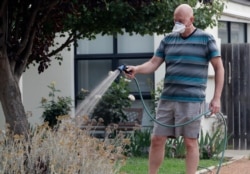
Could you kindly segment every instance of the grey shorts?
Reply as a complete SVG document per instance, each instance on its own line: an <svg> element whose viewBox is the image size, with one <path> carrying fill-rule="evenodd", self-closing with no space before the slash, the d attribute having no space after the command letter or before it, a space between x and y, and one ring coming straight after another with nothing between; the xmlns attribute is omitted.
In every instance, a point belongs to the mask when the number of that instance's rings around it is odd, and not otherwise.
<svg viewBox="0 0 250 174"><path fill-rule="evenodd" d="M204 104L204 102L175 102L163 100L160 100L158 106L156 116L157 121L163 124L170 125L181 124L186 122L192 119L203 112ZM154 124L153 135L164 136L171 138L182 136L188 138L198 138L199 136L201 126L200 125L201 119L199 119L187 125L179 127L166 127L159 124L155 122Z"/></svg>

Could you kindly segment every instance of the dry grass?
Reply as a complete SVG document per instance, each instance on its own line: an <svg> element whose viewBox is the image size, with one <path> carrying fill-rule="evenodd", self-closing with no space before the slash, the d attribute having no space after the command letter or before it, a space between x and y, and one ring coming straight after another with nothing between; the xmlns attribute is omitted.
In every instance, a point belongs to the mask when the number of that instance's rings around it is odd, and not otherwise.
<svg viewBox="0 0 250 174"><path fill-rule="evenodd" d="M87 132L80 129L75 126L69 121L63 121L57 131L53 131L46 125L40 126L33 130L27 141L22 136L6 136L3 132L0 136L0 159L1 157L0 166L0 172L6 174L11 173L22 174L26 173L49 174L104 174L113 174L118 173L119 170L124 161L123 155L124 146L126 142L121 135L111 141L105 140L101 141L95 138L89 136Z"/></svg>

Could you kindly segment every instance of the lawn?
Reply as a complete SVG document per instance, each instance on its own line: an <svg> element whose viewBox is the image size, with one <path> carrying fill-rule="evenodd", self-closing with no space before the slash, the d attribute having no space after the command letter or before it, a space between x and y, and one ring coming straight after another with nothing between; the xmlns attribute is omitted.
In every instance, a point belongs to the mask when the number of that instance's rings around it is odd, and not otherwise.
<svg viewBox="0 0 250 174"><path fill-rule="evenodd" d="M148 160L145 156L145 158L139 157L135 157L131 158L128 158L125 165L121 168L120 173L125 174L147 174L148 172ZM171 158L169 159L165 159L159 171L159 174L184 174L185 172L185 163L184 159ZM198 170L200 170L200 169L216 165L219 163L219 160L215 159L211 159L209 160L200 160L199 166L200 166Z"/></svg>

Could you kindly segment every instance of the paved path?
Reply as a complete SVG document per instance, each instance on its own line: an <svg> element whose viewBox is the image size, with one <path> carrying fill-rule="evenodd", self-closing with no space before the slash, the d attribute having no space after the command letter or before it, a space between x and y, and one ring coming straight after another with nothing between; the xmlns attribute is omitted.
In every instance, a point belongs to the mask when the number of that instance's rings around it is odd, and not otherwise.
<svg viewBox="0 0 250 174"><path fill-rule="evenodd" d="M250 174L250 150L226 150L224 154L224 158L227 158L232 159L228 162L223 163L223 165L220 170L220 174ZM212 172L207 172L209 171L205 169L197 171L196 174L216 174L217 172L216 166L212 166L208 169L212 170Z"/></svg>
<svg viewBox="0 0 250 174"><path fill-rule="evenodd" d="M223 165L220 169L219 174L250 174L250 160L247 158L243 158L235 160L230 163L227 163ZM211 171L213 172L209 172L206 174L216 174L218 173L217 168L213 170Z"/></svg>
<svg viewBox="0 0 250 174"><path fill-rule="evenodd" d="M250 158L250 150L226 150L224 156L226 157L233 158L231 159L236 160L244 157L246 158Z"/></svg>

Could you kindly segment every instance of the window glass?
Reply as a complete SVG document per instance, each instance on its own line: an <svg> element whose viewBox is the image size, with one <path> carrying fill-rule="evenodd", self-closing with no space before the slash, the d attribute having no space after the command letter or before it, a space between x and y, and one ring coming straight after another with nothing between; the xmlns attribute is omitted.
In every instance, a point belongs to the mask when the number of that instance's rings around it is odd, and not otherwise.
<svg viewBox="0 0 250 174"><path fill-rule="evenodd" d="M77 64L77 68L78 80L77 78L78 84L77 89L77 93L79 93L82 88L87 90L91 91L95 88L107 77L109 72L111 69L111 60L79 60Z"/></svg>
<svg viewBox="0 0 250 174"><path fill-rule="evenodd" d="M131 36L127 33L122 34L124 35L118 35L117 39L118 43L118 53L149 53L154 51L154 43L153 36L148 35L140 36L142 35L135 34Z"/></svg>
<svg viewBox="0 0 250 174"><path fill-rule="evenodd" d="M231 43L244 43L244 24L242 23L231 23Z"/></svg>
<svg viewBox="0 0 250 174"><path fill-rule="evenodd" d="M227 23L225 22L219 22L218 29L218 36L221 40L221 43L228 43L228 38Z"/></svg>
<svg viewBox="0 0 250 174"><path fill-rule="evenodd" d="M78 45L77 50L77 54L108 54L113 53L113 36L103 36L99 34L100 35L96 35L96 39L90 40L86 39L80 40L77 41Z"/></svg>
<svg viewBox="0 0 250 174"><path fill-rule="evenodd" d="M247 27L247 42L250 43L250 24L248 24Z"/></svg>
<svg viewBox="0 0 250 174"><path fill-rule="evenodd" d="M154 74L152 73L150 74L137 74L136 77L137 81L138 81L141 92L150 92L152 89L154 81ZM138 65L142 63L143 63L149 59L144 58L146 59L124 59L120 60L120 64L131 65ZM138 92L138 88L134 80L132 80L130 84L131 93L132 92Z"/></svg>

